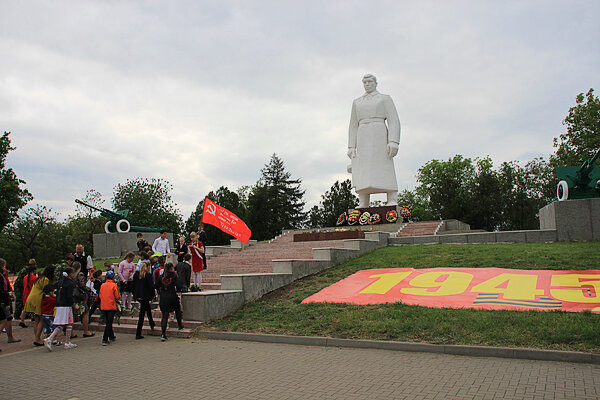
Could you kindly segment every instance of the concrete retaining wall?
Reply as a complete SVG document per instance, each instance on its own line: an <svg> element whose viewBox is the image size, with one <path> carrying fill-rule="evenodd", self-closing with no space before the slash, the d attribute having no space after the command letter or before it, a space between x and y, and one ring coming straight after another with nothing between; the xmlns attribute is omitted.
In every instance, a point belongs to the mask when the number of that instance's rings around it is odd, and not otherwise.
<svg viewBox="0 0 600 400"><path fill-rule="evenodd" d="M389 244L394 245L433 244L443 244L447 243L458 244L493 243L502 243L525 242L529 243L552 242L557 240L557 231L552 229L544 230L527 230L517 231L489 232L463 233L450 235L428 236L398 237L389 239Z"/></svg>
<svg viewBox="0 0 600 400"><path fill-rule="evenodd" d="M111 233L93 234L94 258L104 259L105 258L116 258L124 256L127 252L137 252L137 232L129 232L125 233ZM151 245L153 244L154 240L160 236L159 232L142 232L146 241ZM167 238L172 249L174 248L173 233L167 233Z"/></svg>
<svg viewBox="0 0 600 400"><path fill-rule="evenodd" d="M241 290L217 290L213 291L207 291L186 293L182 295L183 316L184 320L209 322L211 320L223 318L244 304L244 296Z"/></svg>
<svg viewBox="0 0 600 400"><path fill-rule="evenodd" d="M443 223L442 227L439 231L445 231L464 230L470 230L470 225L461 221L454 219L450 219L448 220L444 220Z"/></svg>

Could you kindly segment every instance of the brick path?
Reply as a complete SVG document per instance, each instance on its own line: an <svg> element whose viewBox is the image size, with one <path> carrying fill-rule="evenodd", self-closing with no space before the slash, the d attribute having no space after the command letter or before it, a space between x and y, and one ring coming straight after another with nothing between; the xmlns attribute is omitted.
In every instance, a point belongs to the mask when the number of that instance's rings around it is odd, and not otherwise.
<svg viewBox="0 0 600 400"><path fill-rule="evenodd" d="M79 348L71 350L58 349L51 353L41 349L0 356L0 367L2 371L2 398L103 399L124 398L130 400L163 398L186 399L515 399L600 399L600 368L594 365L488 358L474 358L439 354L395 352L383 350L330 348L245 342L173 340L162 344L157 337L135 342L132 335L119 335L116 343L101 348L99 338L79 339Z"/></svg>

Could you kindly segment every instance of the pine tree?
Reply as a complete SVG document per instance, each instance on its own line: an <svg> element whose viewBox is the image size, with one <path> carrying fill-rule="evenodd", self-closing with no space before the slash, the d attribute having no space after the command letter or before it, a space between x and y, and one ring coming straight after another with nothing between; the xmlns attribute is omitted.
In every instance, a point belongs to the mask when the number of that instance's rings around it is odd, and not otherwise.
<svg viewBox="0 0 600 400"><path fill-rule="evenodd" d="M329 191L322 195L321 208L322 210L323 226L331 227L336 225L337 220L342 213L350 209L355 208L358 204L358 199L352 190L352 185L351 180L347 179L341 182L337 181L333 184Z"/></svg>
<svg viewBox="0 0 600 400"><path fill-rule="evenodd" d="M249 195L248 202L249 223L253 233L253 238L261 240L273 238L284 230L299 228L306 218L306 214L303 210L305 205L304 197L305 191L300 189L301 179L291 179L291 173L286 171L283 161L274 153L269 162L261 171L262 176Z"/></svg>

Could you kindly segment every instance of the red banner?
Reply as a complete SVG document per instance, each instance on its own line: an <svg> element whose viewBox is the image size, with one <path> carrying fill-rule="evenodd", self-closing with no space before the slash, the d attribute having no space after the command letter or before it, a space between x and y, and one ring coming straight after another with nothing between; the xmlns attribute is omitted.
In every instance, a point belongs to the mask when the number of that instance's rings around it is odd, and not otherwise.
<svg viewBox="0 0 600 400"><path fill-rule="evenodd" d="M405 304L439 308L459 308L533 310L559 310L573 312L588 310L594 313L600 313L600 270L570 271L538 270L523 270L492 268L437 268L423 269L401 268L362 270L336 283L305 299L302 303L321 302L358 304L362 305L401 302Z"/></svg>
<svg viewBox="0 0 600 400"><path fill-rule="evenodd" d="M204 205L202 217L202 222L210 224L231 235L242 242L247 244L251 235L251 231L241 219L228 210L218 205L206 197L204 200Z"/></svg>

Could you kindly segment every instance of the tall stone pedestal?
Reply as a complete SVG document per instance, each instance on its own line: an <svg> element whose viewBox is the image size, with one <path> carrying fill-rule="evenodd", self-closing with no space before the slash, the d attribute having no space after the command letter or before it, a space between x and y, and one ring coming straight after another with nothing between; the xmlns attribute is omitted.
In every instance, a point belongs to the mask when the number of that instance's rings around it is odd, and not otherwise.
<svg viewBox="0 0 600 400"><path fill-rule="evenodd" d="M107 258L116 258L124 256L127 252L137 252L137 232L129 232L125 233L111 233L93 234L94 258L102 259ZM151 245L153 244L154 240L161 235L157 232L142 232L146 241ZM172 252L173 251L175 244L172 233L167 233L167 238L171 247Z"/></svg>
<svg viewBox="0 0 600 400"><path fill-rule="evenodd" d="M557 232L557 237L558 241L580 240L600 240L600 198L594 198L590 199L583 199L560 201L556 201L547 205L540 210L540 230L555 229Z"/></svg>

